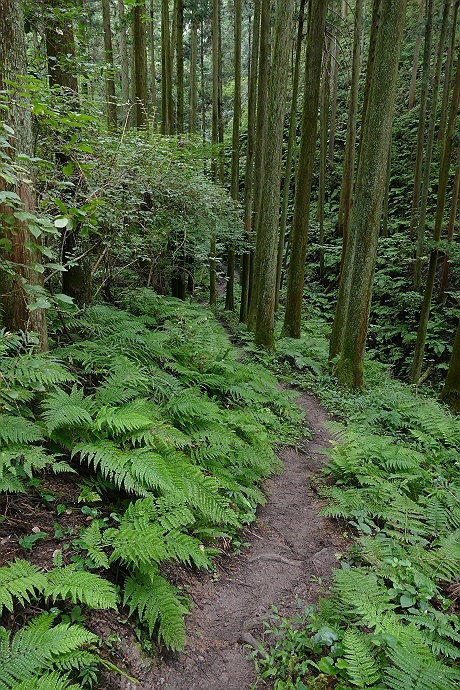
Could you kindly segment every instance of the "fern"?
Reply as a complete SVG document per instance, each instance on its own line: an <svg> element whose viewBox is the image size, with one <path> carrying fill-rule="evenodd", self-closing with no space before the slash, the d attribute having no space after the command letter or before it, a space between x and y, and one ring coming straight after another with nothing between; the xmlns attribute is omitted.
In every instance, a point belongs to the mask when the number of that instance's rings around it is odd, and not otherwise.
<svg viewBox="0 0 460 690"><path fill-rule="evenodd" d="M88 427L92 422L93 402L91 398L87 396L85 397L82 389L77 389L75 385L69 394L63 390L57 391L47 396L43 403L43 416L46 422L48 433L53 434L54 431L62 427L72 428L75 427Z"/></svg>
<svg viewBox="0 0 460 690"><path fill-rule="evenodd" d="M15 599L24 606L46 589L47 583L46 577L34 566L27 561L18 559L13 563L9 563L7 566L0 568L0 614L1 616L4 606L8 611L13 612Z"/></svg>
<svg viewBox="0 0 460 690"><path fill-rule="evenodd" d="M32 678L28 678L22 682L16 683L11 686L11 690L80 690L81 686L72 683L64 676L58 672L54 672L50 673L42 673L39 675Z"/></svg>
<svg viewBox="0 0 460 690"><path fill-rule="evenodd" d="M32 443L37 442L42 440L42 434L37 425L22 417L17 417L10 415L0 414L0 439L5 445L11 443L15 444Z"/></svg>
<svg viewBox="0 0 460 690"><path fill-rule="evenodd" d="M389 655L393 665L387 668L385 675L385 682L389 690L456 690L460 681L460 672L456 669L450 668L438 661L421 657L413 652L405 649L400 645L396 645L393 649L390 648Z"/></svg>
<svg viewBox="0 0 460 690"><path fill-rule="evenodd" d="M151 573L147 574L140 571L135 571L134 575L127 578L124 589L124 605L128 606L130 616L135 610L140 621L146 624L151 635L158 625L158 637L163 640L166 646L173 650L182 650L185 644L185 627L183 618L188 609L178 600L177 591L165 579L158 575Z"/></svg>
<svg viewBox="0 0 460 690"><path fill-rule="evenodd" d="M380 680L380 672L369 641L365 635L355 630L350 629L345 632L342 642L344 651L344 656L347 662L347 674L351 683L359 688L366 688L371 687Z"/></svg>
<svg viewBox="0 0 460 690"><path fill-rule="evenodd" d="M93 608L99 609L116 608L117 595L115 587L111 583L95 574L84 571L76 571L73 565L63 567L55 568L46 573L46 579L47 583L43 593L47 596L51 596L54 599L68 599L75 603L79 601Z"/></svg>

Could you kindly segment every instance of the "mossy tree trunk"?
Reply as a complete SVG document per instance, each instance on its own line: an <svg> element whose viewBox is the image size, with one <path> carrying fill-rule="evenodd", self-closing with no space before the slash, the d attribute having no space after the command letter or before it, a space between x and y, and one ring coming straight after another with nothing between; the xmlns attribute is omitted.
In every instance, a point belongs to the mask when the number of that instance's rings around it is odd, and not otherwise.
<svg viewBox="0 0 460 690"><path fill-rule="evenodd" d="M117 127L117 110L115 96L115 83L114 66L112 40L110 10L110 0L102 0L103 31L104 37L104 45L106 68L106 74L105 78L106 90L106 105L108 129L116 131Z"/></svg>
<svg viewBox="0 0 460 690"><path fill-rule="evenodd" d="M274 347L274 315L277 257L277 242L279 222L280 193L282 158L282 147L291 40L291 31L294 9L294 0L278 0L276 8L273 60L270 77L269 106L267 130L267 137L264 143L265 150L264 155L263 188L260 211L260 216L254 261L257 268L255 272L259 281L257 292L258 297L255 330L255 343L271 351Z"/></svg>
<svg viewBox="0 0 460 690"><path fill-rule="evenodd" d="M213 147L212 158L212 174L214 182L219 182L220 166L220 153L218 152L219 134L219 24L220 0L212 0L212 84L213 88L212 105L212 143ZM210 305L215 307L217 298L216 271L216 235L214 234L211 239L209 259L210 269Z"/></svg>
<svg viewBox="0 0 460 690"><path fill-rule="evenodd" d="M195 12L193 12L191 21L190 40L190 73L189 108L189 117L188 130L190 134L195 134L197 130L197 21Z"/></svg>
<svg viewBox="0 0 460 690"><path fill-rule="evenodd" d="M448 46L448 52L444 72L444 80L441 110L440 121L438 135L438 140L441 141L443 137L446 123L446 117L448 110L448 104L449 90L451 78L452 66L454 56L456 41L456 34L458 27L458 14L460 6L460 0L455 0L452 21L452 28L450 34Z"/></svg>
<svg viewBox="0 0 460 690"><path fill-rule="evenodd" d="M170 28L169 15L169 4L168 0L162 0L161 9L161 54L162 76L161 86L162 102L162 118L161 133L169 135L174 133L174 119L172 89L172 68Z"/></svg>
<svg viewBox="0 0 460 690"><path fill-rule="evenodd" d="M154 0L150 0L150 12L149 35L150 65L150 105L153 123L153 128L156 129L157 113L157 98L156 75L155 46L155 13Z"/></svg>
<svg viewBox="0 0 460 690"><path fill-rule="evenodd" d="M294 215L291 233L291 251L287 282L286 307L283 329L284 335L295 338L300 338L300 330L306 255L307 249L310 200L316 147L321 70L321 62L327 13L327 4L321 0L313 0L310 10L310 18L306 54L304 96L301 137L294 203Z"/></svg>
<svg viewBox="0 0 460 690"><path fill-rule="evenodd" d="M406 0L386 0L382 3L380 24L377 37L368 103L362 135L360 156L350 223L350 231L331 338L330 357L340 356L336 369L340 382L349 387L360 387L363 382L363 359L366 339L383 199L396 89L400 50L405 20Z"/></svg>
<svg viewBox="0 0 460 690"><path fill-rule="evenodd" d="M183 37L184 29L184 0L177 0L176 7L176 78L177 100L177 133L181 134L184 133L184 41Z"/></svg>
<svg viewBox="0 0 460 690"><path fill-rule="evenodd" d="M460 102L460 51L458 53L457 66L447 126L443 144L443 150L439 175L435 224L433 235L433 248L430 253L429 264L415 348L411 377L412 383L418 383L421 373L423 361L427 330L439 254L437 246L440 241L444 219L444 213L451 161L455 128Z"/></svg>
<svg viewBox="0 0 460 690"><path fill-rule="evenodd" d="M248 127L246 157L246 164L244 188L244 218L245 240L245 250L242 261L242 289L239 319L241 323L247 323L248 317L250 282L250 248L252 233L252 213L254 170L255 138L256 106L258 70L258 59L260 32L261 0L255 0L249 77L248 82Z"/></svg>
<svg viewBox="0 0 460 690"><path fill-rule="evenodd" d="M232 147L231 180L231 195L236 203L239 199L239 168L240 150L239 141L241 110L241 60L242 6L242 0L234 0L234 78L235 84L234 91L233 114ZM233 311L235 306L234 301L235 249L233 244L228 247L227 258L227 275L226 298L225 309Z"/></svg>
<svg viewBox="0 0 460 690"><path fill-rule="evenodd" d="M457 150L457 158L455 174L452 193L451 205L448 228L447 237L448 246L450 245L453 239L457 209L460 193L460 144ZM445 294L448 284L450 264L450 259L449 252L446 252L444 256L441 279L439 293L439 302L445 303L446 299L446 294Z"/></svg>
<svg viewBox="0 0 460 690"><path fill-rule="evenodd" d="M441 391L440 399L448 405L455 413L460 414L460 321L457 328L450 360L448 371L442 392Z"/></svg>
<svg viewBox="0 0 460 690"><path fill-rule="evenodd" d="M138 128L147 127L148 103L147 69L146 34L146 13L145 0L138 0L133 8L133 28L134 50L135 88L135 101L136 123Z"/></svg>
<svg viewBox="0 0 460 690"><path fill-rule="evenodd" d="M408 109L411 110L415 104L415 94L419 62L419 58L423 31L423 18L426 0L421 0L420 3L417 25L417 36L414 51L413 65L408 100Z"/></svg>
<svg viewBox="0 0 460 690"><path fill-rule="evenodd" d="M294 147L296 142L297 120L297 106L299 86L301 56L302 50L305 10L306 0L301 0L299 9L297 33L295 48L290 119L283 190L280 223L277 260L277 271L275 301L275 311L278 309L280 296L284 249L286 232L288 208L289 197L291 185L291 172L293 159Z"/></svg>
<svg viewBox="0 0 460 690"><path fill-rule="evenodd" d="M121 67L121 90L123 121L123 126L128 126L130 123L130 102L129 79L129 63L127 43L127 37L125 11L123 0L118 0L119 35L119 47Z"/></svg>
<svg viewBox="0 0 460 690"><path fill-rule="evenodd" d="M48 349L48 342L46 318L44 309L28 309L43 289L43 274L33 268L41 263L41 256L36 239L25 222L14 219L13 225L3 224L3 239L10 242L11 246L4 254L5 258L13 264L14 272L12 276L4 270L0 271L0 308L2 325L9 330L14 331L18 330L37 333L39 340L38 349L44 351ZM0 89L9 92L9 108L3 112L3 120L14 132L10 137L11 148L3 151L13 158L20 155L33 157L33 140L30 103L25 95L22 79L27 73L26 44L25 40L23 8L21 0L2 0L0 15ZM22 212L33 213L35 209L35 197L33 188L29 179L30 172L25 177L19 175L14 188L8 190L16 193L22 201ZM0 215L12 216L12 209L4 205L0 207ZM6 191L4 180L0 177L0 191Z"/></svg>

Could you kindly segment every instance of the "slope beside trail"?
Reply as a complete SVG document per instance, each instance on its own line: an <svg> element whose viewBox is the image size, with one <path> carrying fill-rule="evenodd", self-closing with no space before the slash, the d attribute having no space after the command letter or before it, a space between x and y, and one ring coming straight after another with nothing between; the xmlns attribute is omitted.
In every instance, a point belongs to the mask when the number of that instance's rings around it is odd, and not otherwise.
<svg viewBox="0 0 460 690"><path fill-rule="evenodd" d="M199 575L190 584L188 593L194 608L186 620L187 642L185 651L174 658L153 661L144 657L137 646L125 640L123 658L126 670L140 681L136 684L124 678L112 676L104 687L108 690L158 690L249 690L256 679L253 662L247 658L250 649L247 645L263 630L263 619L270 615L272 605L276 605L281 615L293 615L299 598L304 605L315 602L327 586L333 569L337 564L337 554L345 544L336 523L318 515L320 504L310 485L311 479L325 463L325 456L319 451L330 446L331 434L326 430L327 413L313 396L302 392L297 402L306 412L306 426L310 429L311 440L302 439L297 447L286 447L281 454L284 467L282 473L265 482L266 504L258 510L256 522L245 533L247 544L240 555L218 562L216 574Z"/></svg>

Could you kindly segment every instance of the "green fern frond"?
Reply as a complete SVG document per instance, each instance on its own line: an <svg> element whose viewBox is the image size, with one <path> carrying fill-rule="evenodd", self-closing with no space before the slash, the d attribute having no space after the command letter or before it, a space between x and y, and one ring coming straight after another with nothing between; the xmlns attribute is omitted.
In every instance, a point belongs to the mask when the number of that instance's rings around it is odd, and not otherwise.
<svg viewBox="0 0 460 690"><path fill-rule="evenodd" d="M15 684L11 686L10 690L81 690L81 685L77 685L71 682L67 677L56 671L51 673L44 673Z"/></svg>
<svg viewBox="0 0 460 690"><path fill-rule="evenodd" d="M168 648L179 651L183 649L185 644L185 627L183 618L187 611L186 607L178 600L177 591L164 578L155 574L145 574L138 572L127 578L125 583L123 603L129 608L129 615L136 611L140 621L146 624L151 635L158 624L158 635Z"/></svg>
<svg viewBox="0 0 460 690"><path fill-rule="evenodd" d="M351 612L355 612L364 617L368 614L374 615L374 612L383 612L391 609L387 588L380 584L375 574L362 569L355 568L351 570L336 570L334 573L334 580L333 591L342 602L348 607Z"/></svg>
<svg viewBox="0 0 460 690"><path fill-rule="evenodd" d="M416 654L411 650L396 644L395 648L390 648L388 653L393 665L387 668L385 674L385 682L389 690L456 690L460 681L460 673L458 669L451 668L435 660L428 660Z"/></svg>
<svg viewBox="0 0 460 690"><path fill-rule="evenodd" d="M51 435L56 429L63 427L71 428L75 427L80 428L85 428L91 425L92 421L92 414L94 406L93 399L89 396L85 396L83 390L77 389L75 385L70 393L60 390L48 395L42 404L43 408L43 416L46 422L48 431Z"/></svg>
<svg viewBox="0 0 460 690"><path fill-rule="evenodd" d="M0 568L0 616L4 606L8 611L13 612L14 608L14 599L18 600L23 605L28 603L46 588L47 582L46 578L38 569L27 561L18 559L13 563L9 563L7 566Z"/></svg>
<svg viewBox="0 0 460 690"><path fill-rule="evenodd" d="M349 679L352 684L363 689L371 687L380 680L380 671L368 639L364 634L356 630L349 629L345 631L342 642L344 650L344 656L348 664L346 671Z"/></svg>
<svg viewBox="0 0 460 690"><path fill-rule="evenodd" d="M37 425L24 418L5 414L0 414L0 441L6 445L10 443L16 444L31 443L41 441L43 437L41 431Z"/></svg>
<svg viewBox="0 0 460 690"><path fill-rule="evenodd" d="M95 565L101 568L107 569L109 566L108 556L103 552L103 537L97 520L93 520L90 526L82 530L78 539L78 545L82 548L87 551L88 555Z"/></svg>
<svg viewBox="0 0 460 690"><path fill-rule="evenodd" d="M73 603L80 602L96 609L101 609L116 608L117 595L115 586L107 580L94 573L83 571L76 571L73 565L69 565L61 568L55 568L46 573L46 585L43 593L53 599L69 599Z"/></svg>
<svg viewBox="0 0 460 690"><path fill-rule="evenodd" d="M123 405L112 407L106 405L100 408L93 423L93 427L97 432L106 429L113 436L118 436L130 432L139 431L143 429L148 429L153 425L154 421L148 413L148 403L144 400L135 400Z"/></svg>

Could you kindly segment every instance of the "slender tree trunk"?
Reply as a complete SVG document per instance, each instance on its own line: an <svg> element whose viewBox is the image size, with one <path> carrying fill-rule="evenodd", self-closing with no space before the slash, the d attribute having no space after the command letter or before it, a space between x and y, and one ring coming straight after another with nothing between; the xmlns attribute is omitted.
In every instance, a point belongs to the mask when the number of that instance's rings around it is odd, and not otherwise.
<svg viewBox="0 0 460 690"><path fill-rule="evenodd" d="M125 127L129 123L130 109L129 76L129 65L127 43L126 22L124 4L123 0L118 0L118 11L120 27L119 30L119 44L121 67L121 88L123 115L123 121Z"/></svg>
<svg viewBox="0 0 460 690"><path fill-rule="evenodd" d="M265 145L267 137L268 115L268 99L270 72L270 15L271 11L270 0L262 0L261 9L261 18L259 44L258 73L257 113L254 170L253 207L253 227L256 238L256 244L259 231L259 219L262 195ZM255 327L258 299L257 291L259 283L258 268L253 261L250 265L250 283L248 317L248 328L253 331Z"/></svg>
<svg viewBox="0 0 460 690"><path fill-rule="evenodd" d="M145 0L138 0L133 8L133 27L134 49L135 82L136 98L135 106L136 112L136 123L138 128L147 126L148 100L147 73L146 36L146 13Z"/></svg>
<svg viewBox="0 0 460 690"><path fill-rule="evenodd" d="M50 86L59 86L66 91L68 97L75 107L78 103L78 83L75 74L75 65L71 64L75 57L75 42L71 18L62 13L62 9L57 0L53 0L49 5L52 10L51 15L46 24L46 47L48 62L48 74Z"/></svg>
<svg viewBox="0 0 460 690"><path fill-rule="evenodd" d="M423 65L420 100L420 107L418 123L417 141L413 192L412 199L411 218L409 234L411 241L413 238L418 222L420 199L422 168L424 148L429 82L430 82L431 62L432 27L433 23L434 0L428 0L427 7L424 47Z"/></svg>
<svg viewBox="0 0 460 690"><path fill-rule="evenodd" d="M320 107L320 164L318 194L318 213L319 235L319 267L320 281L324 280L324 231L325 209L326 179L327 169L328 119L330 100L330 94L329 73L330 62L327 47L325 47L323 53L323 72L321 88Z"/></svg>
<svg viewBox="0 0 460 690"><path fill-rule="evenodd" d="M265 150L264 157L263 188L260 212L260 219L256 244L255 261L259 283L257 291L258 296L255 331L255 343L271 351L274 347L274 313L276 278L277 236L278 235L283 136L288 75L291 31L294 8L294 0L278 0L276 10L273 61L270 77L269 110L268 114L267 137L264 143Z"/></svg>
<svg viewBox="0 0 460 690"><path fill-rule="evenodd" d="M427 277L418 330L411 376L412 383L418 383L422 369L427 330L436 273L438 254L437 245L440 241L443 223L447 189L452 152L455 127L460 101L460 50L456 65L457 66L447 126L444 139L438 186L437 203L433 240L435 248L431 250Z"/></svg>
<svg viewBox="0 0 460 690"><path fill-rule="evenodd" d="M447 239L449 246L453 239L457 209L457 206L460 194L460 145L457 150L457 161L453 186L451 205L448 228ZM444 304L446 300L445 290L446 291L448 283L450 262L450 257L447 251L444 256L439 296L439 301Z"/></svg>
<svg viewBox="0 0 460 690"><path fill-rule="evenodd" d="M191 24L191 34L190 43L191 47L190 58L190 82L189 105L189 133L195 134L197 130L197 50L197 22L195 13L193 12Z"/></svg>
<svg viewBox="0 0 460 690"><path fill-rule="evenodd" d="M329 141L328 164L330 169L334 170L335 129L336 130L337 105L339 62L339 34L336 30L332 39L331 60L331 75L330 79L331 87L331 118L329 132ZM347 0L342 0L341 5L341 11L340 16L343 23L345 19L348 7Z"/></svg>
<svg viewBox="0 0 460 690"><path fill-rule="evenodd" d="M184 21L184 0L177 0L176 11L176 76L177 98L177 133L181 134L184 133L184 48L183 43Z"/></svg>
<svg viewBox="0 0 460 690"><path fill-rule="evenodd" d="M387 165L387 169L385 183L385 188L383 210L382 227L381 232L381 236L387 238L389 237L389 199L390 185L391 175L392 153L392 137L390 134L390 141L388 153Z"/></svg>
<svg viewBox="0 0 460 690"><path fill-rule="evenodd" d="M172 90L172 69L171 46L169 22L169 4L168 0L162 0L161 29L162 63L162 133L169 135L174 134L174 120Z"/></svg>
<svg viewBox="0 0 460 690"><path fill-rule="evenodd" d="M246 250L243 256L242 267L242 290L240 310L240 323L247 323L248 318L250 283L250 249L252 233L252 218L254 167L256 110L258 67L258 60L260 37L261 0L255 0L254 7L253 33L249 76L248 81L248 124L245 181L244 188L244 221Z"/></svg>
<svg viewBox="0 0 460 690"><path fill-rule="evenodd" d="M372 83L376 44L380 22L382 0L373 0L372 9L372 14L371 31L369 43L369 49L366 70L366 76L361 119L363 129L365 121ZM360 153L362 137L360 139L358 157Z"/></svg>
<svg viewBox="0 0 460 690"><path fill-rule="evenodd" d="M421 0L420 5L417 23L418 25L417 37L415 46L411 80L409 90L408 107L410 111L415 106L415 94L417 78L419 58L423 31L423 17L426 0Z"/></svg>
<svg viewBox="0 0 460 690"><path fill-rule="evenodd" d="M154 23L155 19L154 0L150 0L150 18L149 33L150 55L150 82L151 86L150 91L150 101L153 124L153 128L156 129L157 113L157 98L156 75L155 48L155 27Z"/></svg>
<svg viewBox="0 0 460 690"><path fill-rule="evenodd" d="M102 0L103 29L104 39L105 60L106 64L106 102L108 129L116 131L117 127L117 112L115 96L114 66L113 55L110 10L110 0Z"/></svg>
<svg viewBox="0 0 460 690"><path fill-rule="evenodd" d="M318 114L321 68L321 61L327 13L327 4L321 0L313 0L311 5L309 31L306 54L304 97L300 150L297 170L293 220L291 234L292 247L287 281L286 308L283 329L284 335L295 338L300 338L301 317L310 207L310 200L314 165L318 120Z"/></svg>
<svg viewBox="0 0 460 690"><path fill-rule="evenodd" d="M240 150L239 141L241 110L241 43L242 21L242 0L234 0L234 80L235 78L233 113L232 150L231 189L231 195L236 203L239 199L239 166ZM233 245L228 248L227 263L226 309L233 311L235 307L234 302L235 251Z"/></svg>
<svg viewBox="0 0 460 690"><path fill-rule="evenodd" d="M212 174L214 182L219 182L219 161L220 155L217 150L219 139L219 10L220 0L212 0L212 72L213 76L212 123L212 143L213 147L212 160ZM216 235L211 236L211 243L209 260L210 264L210 305L215 306L217 297L216 274Z"/></svg>
<svg viewBox="0 0 460 690"><path fill-rule="evenodd" d="M361 49L361 38L363 27L363 10L364 0L357 0L355 9L354 33L351 83L344 160L338 218L338 235L342 237L342 257L341 266L342 268L346 249L349 219L352 201L355 166L355 155L357 135L357 123L359 84L362 60Z"/></svg>
<svg viewBox="0 0 460 690"><path fill-rule="evenodd" d="M345 262L340 285L337 307L331 336L330 357L340 356L336 369L340 382L350 387L360 387L363 382L363 361L376 258L388 154L395 98L400 50L405 20L406 0L385 0L382 4L382 13L375 49L373 71L361 142L361 147Z"/></svg>
<svg viewBox="0 0 460 690"><path fill-rule="evenodd" d="M459 321L451 355L448 371L443 389L439 398L450 407L456 414L460 414L460 321Z"/></svg>
<svg viewBox="0 0 460 690"><path fill-rule="evenodd" d="M45 311L41 309L29 309L43 290L43 275L33 267L41 264L41 256L39 250L35 248L37 240L30 231L27 223L15 219L13 228L5 224L3 231L3 239L12 245L4 250L3 257L13 264L14 275L10 275L4 271L0 271L0 308L2 325L10 331L21 330L28 333L33 332L38 335L39 343L38 349L45 352L48 348L48 337ZM34 154L30 103L24 94L21 79L27 72L27 62L22 1L14 0L2 0L0 15L0 90L9 92L9 107L3 114L4 122L15 132L9 136L10 149L3 149L3 155L8 155L13 158L22 155L31 158ZM21 198L23 212L30 213L35 212L35 195L28 175L19 174L12 190ZM12 215L12 210L5 204L0 206L0 214ZM0 177L0 191L5 191L5 181ZM21 166L27 165L22 161Z"/></svg>
<svg viewBox="0 0 460 690"><path fill-rule="evenodd" d="M436 122L437 118L439 89L443 60L445 40L447 31L449 11L451 0L444 0L442 20L436 65L436 68L433 80L431 100L431 109L426 149L420 208L417 233L417 240L416 255L414 275L414 289L419 290L421 285L422 269L428 199L430 183L431 163L433 154Z"/></svg>
<svg viewBox="0 0 460 690"><path fill-rule="evenodd" d="M204 56L204 21L201 19L200 30L200 86L201 108L201 125L203 145L203 150L205 149L206 143L206 109L205 86ZM206 160L203 155L204 167L204 171L206 174Z"/></svg>
<svg viewBox="0 0 460 690"><path fill-rule="evenodd" d="M450 35L448 47L448 52L444 74L444 81L439 129L438 134L438 140L441 141L444 134L446 116L448 109L448 100L453 58L455 48L459 6L460 6L460 0L455 0L452 23L452 29Z"/></svg>
<svg viewBox="0 0 460 690"><path fill-rule="evenodd" d="M276 290L275 297L275 312L279 308L283 263L283 257L286 231L289 195L291 184L291 173L294 148L296 141L297 117L297 106L299 86L300 68L300 64L302 49L305 10L306 0L301 0L299 9L298 26L295 50L292 90L292 94L288 140L284 181L278 246Z"/></svg>

